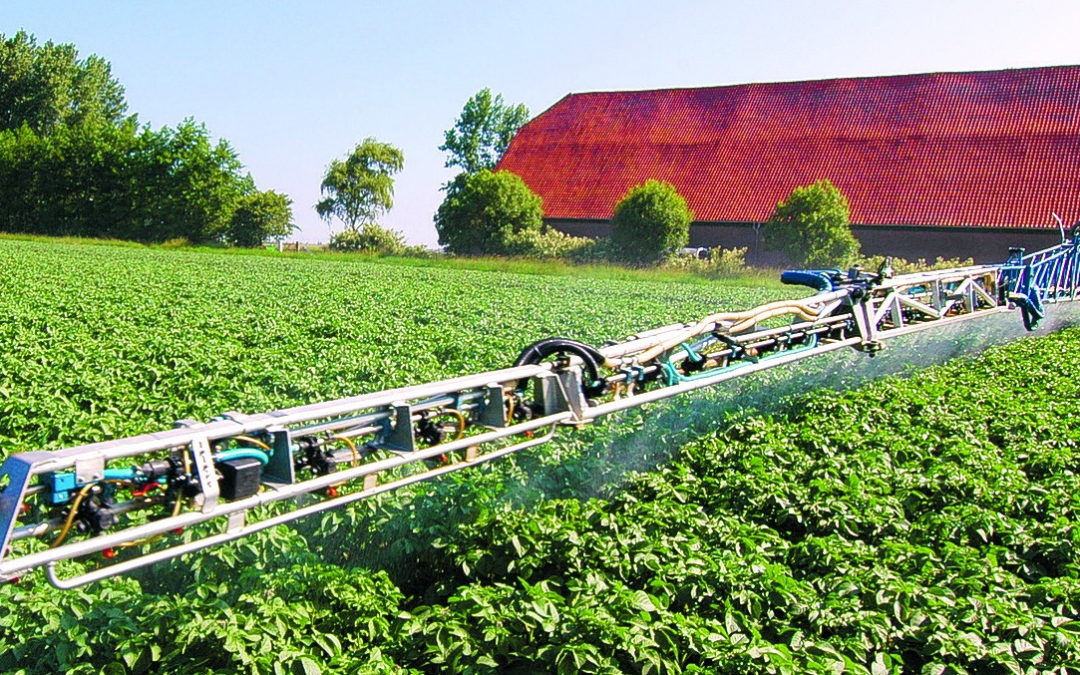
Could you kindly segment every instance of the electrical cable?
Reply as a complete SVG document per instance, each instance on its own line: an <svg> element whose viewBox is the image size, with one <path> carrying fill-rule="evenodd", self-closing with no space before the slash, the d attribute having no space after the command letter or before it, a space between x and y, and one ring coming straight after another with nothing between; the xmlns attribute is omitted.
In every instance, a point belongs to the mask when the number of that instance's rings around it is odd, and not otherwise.
<svg viewBox="0 0 1080 675"><path fill-rule="evenodd" d="M454 416L457 420L457 431L455 437L451 440L455 441L461 439L464 435L465 430L467 423L465 416L459 410L448 408L440 411L433 416L435 418L446 415Z"/></svg>
<svg viewBox="0 0 1080 675"><path fill-rule="evenodd" d="M80 490L74 500L59 534L51 543L50 548L55 548L62 543L69 533L73 525L79 507L85 498L96 485L96 483L88 483Z"/></svg>
<svg viewBox="0 0 1080 675"><path fill-rule="evenodd" d="M145 539L133 541L125 541L117 546L121 549L130 549L134 546L139 546L157 541L162 537L161 531L156 535L151 535ZM174 518L180 514L180 509L184 503L184 495L177 489L176 496L176 501L173 505L173 511L168 517ZM184 473L191 471L191 460L188 456L188 449L184 447Z"/></svg>
<svg viewBox="0 0 1080 675"><path fill-rule="evenodd" d="M355 467L359 466L360 460L360 455L356 444L348 437L334 435L330 437L330 440L343 441L349 448L352 455L352 466Z"/></svg>
<svg viewBox="0 0 1080 675"><path fill-rule="evenodd" d="M250 436L245 435L234 436L232 440L246 442L261 448L271 453L272 449L268 444Z"/></svg>

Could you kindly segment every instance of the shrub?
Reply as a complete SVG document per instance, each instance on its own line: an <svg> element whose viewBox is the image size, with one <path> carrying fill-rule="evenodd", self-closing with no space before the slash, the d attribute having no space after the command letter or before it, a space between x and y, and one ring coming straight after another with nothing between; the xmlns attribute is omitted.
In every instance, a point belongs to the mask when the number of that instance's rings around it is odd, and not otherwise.
<svg viewBox="0 0 1080 675"><path fill-rule="evenodd" d="M476 173L459 175L448 185L447 196L437 211L435 222L440 244L450 253L462 255L507 254L525 237L539 235L542 228L542 201L517 175L504 171L494 172L485 169Z"/></svg>
<svg viewBox="0 0 1080 675"><path fill-rule="evenodd" d="M689 226L693 216L685 200L670 183L653 180L649 180L631 189L616 206L611 223L611 243L619 257L627 262L648 264L660 260L666 254L686 246L689 240Z"/></svg>
<svg viewBox="0 0 1080 675"><path fill-rule="evenodd" d="M224 238L231 245L242 247L258 247L270 238L284 238L297 228L292 221L291 199L282 194L269 190L267 191L254 191L239 197Z"/></svg>
<svg viewBox="0 0 1080 675"><path fill-rule="evenodd" d="M511 236L508 241L506 253L517 256L548 259L568 259L573 257L576 253L593 245L593 240L586 237L576 237L557 230L550 229L545 231L527 230Z"/></svg>
<svg viewBox="0 0 1080 675"><path fill-rule="evenodd" d="M572 251L567 254L567 259L572 262L579 264L600 264L612 262L617 259L615 251L610 238L602 237L603 238L592 239L586 244Z"/></svg>
<svg viewBox="0 0 1080 675"><path fill-rule="evenodd" d="M709 250L709 257L702 259L697 254L683 253L671 256L664 264L665 268L688 271L712 279L731 277L740 275L747 270L745 256L749 247L740 247L728 249L716 247Z"/></svg>
<svg viewBox="0 0 1080 675"><path fill-rule="evenodd" d="M330 243L330 249L337 251L343 251L376 253L390 255L402 255L408 248L401 233L397 231L388 229L375 224L369 223L358 229L347 229L332 236Z"/></svg>
<svg viewBox="0 0 1080 675"><path fill-rule="evenodd" d="M971 258L963 259L956 258L948 259L939 256L931 263L922 258L912 261L896 257L890 257L890 263L894 274L903 274L942 269L946 269L973 265L975 261ZM887 256L878 255L872 256L860 257L858 264L868 271L875 271L880 269L886 260Z"/></svg>
<svg viewBox="0 0 1080 675"><path fill-rule="evenodd" d="M859 250L859 244L852 234L850 229L848 201L829 180L819 180L811 185L795 188L786 200L779 203L764 228L764 242L767 249L780 251L787 255L795 265L826 268L843 267L853 261Z"/></svg>

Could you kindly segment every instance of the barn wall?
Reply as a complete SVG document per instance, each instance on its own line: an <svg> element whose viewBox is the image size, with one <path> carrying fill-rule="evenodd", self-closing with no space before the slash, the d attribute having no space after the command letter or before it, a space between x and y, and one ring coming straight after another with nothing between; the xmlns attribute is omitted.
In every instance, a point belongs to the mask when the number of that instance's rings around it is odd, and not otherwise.
<svg viewBox="0 0 1080 675"><path fill-rule="evenodd" d="M1052 246L1060 242L1060 233L1055 230L1028 230L1009 228L990 228L968 227L962 228L895 226L866 226L852 225L852 231L861 244L863 254L871 255L891 255L911 260L922 259L933 260L940 256L946 258L973 258L976 263L1004 262L1011 246L1021 246L1032 251ZM764 250L761 244L760 228L751 223L698 223L691 224L690 246L721 246L725 248L748 247L747 263L758 266L781 267L787 264L782 255ZM608 221L590 220L547 219L548 225L574 236L605 237L611 233Z"/></svg>

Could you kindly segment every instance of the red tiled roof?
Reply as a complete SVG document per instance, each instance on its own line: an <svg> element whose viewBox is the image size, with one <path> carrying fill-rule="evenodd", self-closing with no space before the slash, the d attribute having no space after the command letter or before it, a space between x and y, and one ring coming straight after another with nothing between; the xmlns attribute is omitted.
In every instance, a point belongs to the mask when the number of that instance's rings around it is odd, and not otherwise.
<svg viewBox="0 0 1080 675"><path fill-rule="evenodd" d="M547 218L608 219L626 190L652 177L668 181L678 188L700 221L764 221L793 188L827 177L850 199L852 223L957 226L1056 227L1049 214L1056 211L1068 224L1080 218L1080 65L982 72L929 74L665 90L570 94L521 129L497 168L518 173L543 199Z"/></svg>

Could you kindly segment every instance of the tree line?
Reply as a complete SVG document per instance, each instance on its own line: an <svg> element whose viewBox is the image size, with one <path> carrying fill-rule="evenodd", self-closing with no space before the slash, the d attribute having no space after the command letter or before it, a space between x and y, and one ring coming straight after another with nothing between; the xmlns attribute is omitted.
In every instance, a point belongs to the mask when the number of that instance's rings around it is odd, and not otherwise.
<svg viewBox="0 0 1080 675"><path fill-rule="evenodd" d="M256 247L269 239L285 237L295 229L290 198L273 190L259 191L227 140L212 141L206 126L190 118L173 127L152 128L128 112L123 89L105 60L93 55L82 59L72 44L37 43L33 36L22 31L9 38L0 37L0 231L19 233L112 238L156 243L179 240L195 244L219 243ZM460 172L442 188L447 193L434 218L441 247L455 255L518 255L653 265L688 244L692 213L673 185L652 179L630 189L614 210L610 239L575 238L545 226L542 200L514 173L493 171L517 131L529 120L529 110L522 104L511 105L485 87L469 99L439 148L448 154L445 165ZM331 234L331 248L397 254L410 253L402 233L379 226L379 218L393 207L394 175L405 167L402 150L373 138L365 138L344 158L331 160L321 184L322 199L313 207L322 219L342 226ZM847 200L826 180L798 189L779 205L765 228L765 245L785 252L798 264L839 264L855 257L859 245L849 231Z"/></svg>
<svg viewBox="0 0 1080 675"><path fill-rule="evenodd" d="M108 62L96 56L80 58L73 44L37 43L33 36L22 31L9 38L0 37L0 230L19 233L115 238L157 243L177 239L199 244L221 242L244 246L256 245L269 237L284 236L293 230L291 199L275 191L259 191L227 141L213 142L205 126L190 118L175 126L153 129L128 112L122 85L112 76Z"/></svg>

